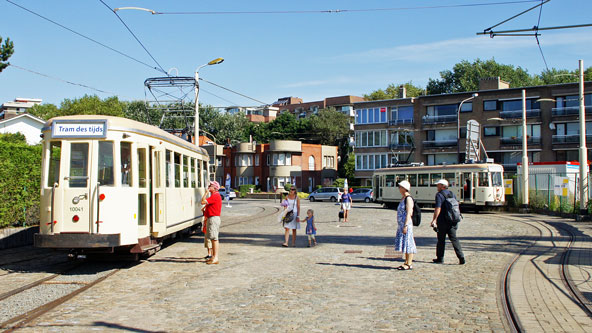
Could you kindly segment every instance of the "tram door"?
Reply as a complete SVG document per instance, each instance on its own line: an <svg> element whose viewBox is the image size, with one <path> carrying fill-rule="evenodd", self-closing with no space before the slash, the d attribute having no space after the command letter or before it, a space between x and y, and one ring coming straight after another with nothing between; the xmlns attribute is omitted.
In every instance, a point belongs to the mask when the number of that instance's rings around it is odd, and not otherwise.
<svg viewBox="0 0 592 333"><path fill-rule="evenodd" d="M150 148L151 154L151 158L150 162L151 168L151 200L150 205L151 209L150 211L151 231L155 233L156 223L164 222L164 182L162 170L164 161L163 160L164 151L156 150L156 148L151 146Z"/></svg>
<svg viewBox="0 0 592 333"><path fill-rule="evenodd" d="M150 235L150 226L148 222L150 218L150 211L149 207L150 199L150 181L151 177L149 168L148 157L149 157L148 146L143 144L138 144L137 148L138 186L137 198L138 212L137 220L138 226L138 238L143 238Z"/></svg>
<svg viewBox="0 0 592 333"><path fill-rule="evenodd" d="M55 202L63 202L65 207L61 208L55 207L57 216L59 210L63 209L63 220L56 223L57 229L69 232L86 232L93 233L95 229L92 210L96 205L98 198L96 192L90 190L97 186L91 186L92 183L89 177L90 173L91 157L91 145L89 141L81 142L71 141L67 143L64 140L64 148L69 145L69 149L62 150L62 154L66 153L67 163L66 165L67 169L60 183L61 191L56 190L56 198ZM59 200L60 197L58 192L62 193L64 200ZM57 225L61 222L61 226Z"/></svg>
<svg viewBox="0 0 592 333"><path fill-rule="evenodd" d="M471 194L473 193L472 189L474 188L474 184L473 180L472 173L462 173L462 179L461 177L462 187L462 192L461 190L463 201L466 202L472 202L474 196Z"/></svg>

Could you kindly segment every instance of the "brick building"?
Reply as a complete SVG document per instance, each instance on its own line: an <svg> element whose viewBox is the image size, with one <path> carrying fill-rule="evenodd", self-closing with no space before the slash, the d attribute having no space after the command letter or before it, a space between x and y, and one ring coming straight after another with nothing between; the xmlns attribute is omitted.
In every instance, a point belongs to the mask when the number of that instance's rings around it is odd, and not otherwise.
<svg viewBox="0 0 592 333"><path fill-rule="evenodd" d="M297 117L302 118L308 117L317 113L320 109L333 108L351 117L354 117L354 103L364 101L366 100L362 97L348 95L346 96L329 97L319 101L305 102L300 98L296 97L286 97L278 99L276 102L272 103L272 106L279 108L279 112L289 112L295 114Z"/></svg>
<svg viewBox="0 0 592 333"><path fill-rule="evenodd" d="M526 90L528 156L530 162L569 161L578 159L579 133L578 83L574 83L518 88L512 88L498 78L481 79L479 91L355 103L355 132L356 178L362 179L362 184L370 184L373 170L407 160L432 165L464 161L466 124L468 120L474 119L481 124L481 139L488 154L497 163L503 164L507 171L515 172L517 163L521 161L522 147L522 90ZM592 133L592 82L585 82L585 96L586 114L591 120L586 123L587 133ZM471 97L476 92L478 96L462 104L462 110L458 111L461 101ZM587 134L588 147L592 146L592 135ZM460 134L460 140L456 139L458 130Z"/></svg>
<svg viewBox="0 0 592 333"><path fill-rule="evenodd" d="M315 189L317 185L330 185L337 177L337 169L338 147L313 144L306 144L299 141L275 140L267 144L241 143L233 147L224 148L221 154L217 154L216 159L219 163L215 176L217 180L224 180L228 174L231 178L231 187L236 188L245 184L254 184L264 191L272 191L277 188L281 188L288 183L295 184L299 190L309 192Z"/></svg>

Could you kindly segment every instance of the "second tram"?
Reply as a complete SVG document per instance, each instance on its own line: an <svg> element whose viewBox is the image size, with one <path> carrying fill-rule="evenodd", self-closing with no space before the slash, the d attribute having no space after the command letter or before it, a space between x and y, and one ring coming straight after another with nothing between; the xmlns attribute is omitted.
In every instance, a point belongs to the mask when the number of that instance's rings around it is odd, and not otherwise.
<svg viewBox="0 0 592 333"><path fill-rule="evenodd" d="M407 180L411 185L411 195L423 206L429 206L434 204L437 189L436 184L438 180L445 179L450 183L449 188L457 197L461 207L471 207L477 209L487 206L501 206L505 204L505 199L503 181L503 166L489 163L479 164L461 164L449 165L394 167L375 170L373 177L373 185L374 201L393 207L402 199L397 186L398 181Z"/></svg>

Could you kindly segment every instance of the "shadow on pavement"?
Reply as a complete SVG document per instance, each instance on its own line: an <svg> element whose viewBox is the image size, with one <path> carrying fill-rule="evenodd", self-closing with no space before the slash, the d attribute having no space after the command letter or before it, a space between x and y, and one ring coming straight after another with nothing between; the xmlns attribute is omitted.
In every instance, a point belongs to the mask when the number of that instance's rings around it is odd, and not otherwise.
<svg viewBox="0 0 592 333"><path fill-rule="evenodd" d="M332 263L316 263L319 265L337 266L344 267L351 267L367 269L371 269L392 270L396 270L396 268L389 266L376 266L372 265L356 264L352 264Z"/></svg>

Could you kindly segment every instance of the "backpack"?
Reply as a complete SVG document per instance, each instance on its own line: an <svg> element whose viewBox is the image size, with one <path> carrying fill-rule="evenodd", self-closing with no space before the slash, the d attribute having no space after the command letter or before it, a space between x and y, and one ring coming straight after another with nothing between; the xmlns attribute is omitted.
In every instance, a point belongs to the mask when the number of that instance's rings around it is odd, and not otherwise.
<svg viewBox="0 0 592 333"><path fill-rule="evenodd" d="M462 217L460 210L459 204L457 200L451 192L448 197L443 194L441 194L445 199L442 204L442 212L445 221L452 225L455 225L461 221Z"/></svg>
<svg viewBox="0 0 592 333"><path fill-rule="evenodd" d="M418 204L416 200L415 200L410 196L407 197L410 198L413 200L413 210L411 218L412 220L413 226L419 226L421 222L421 209Z"/></svg>

